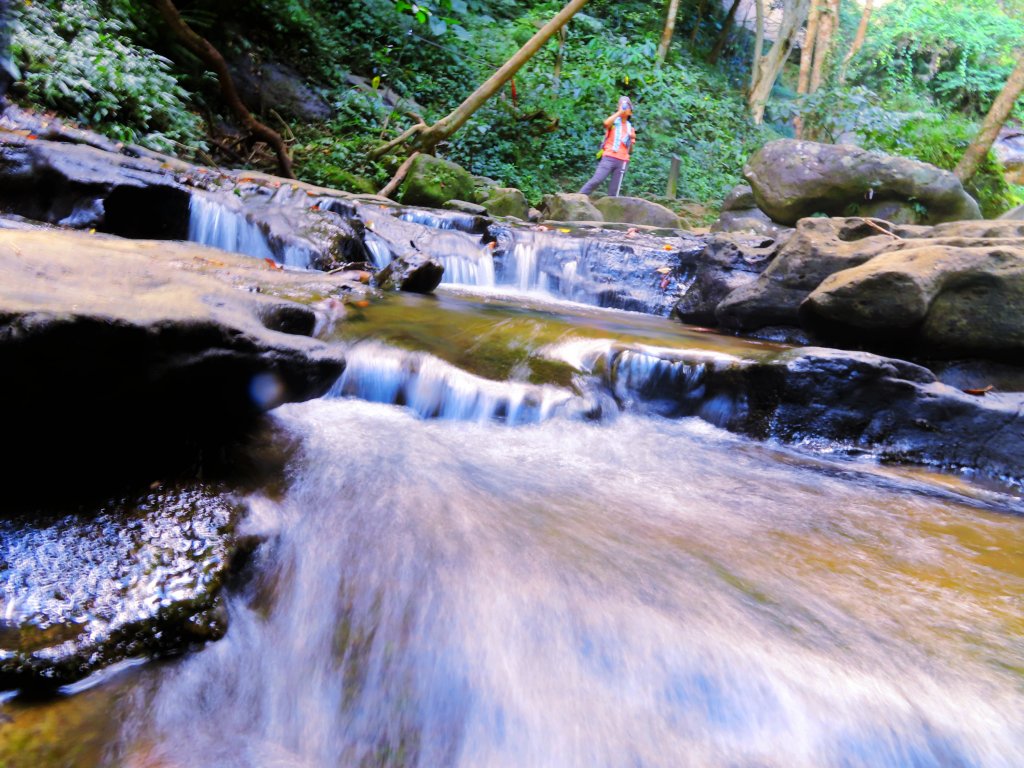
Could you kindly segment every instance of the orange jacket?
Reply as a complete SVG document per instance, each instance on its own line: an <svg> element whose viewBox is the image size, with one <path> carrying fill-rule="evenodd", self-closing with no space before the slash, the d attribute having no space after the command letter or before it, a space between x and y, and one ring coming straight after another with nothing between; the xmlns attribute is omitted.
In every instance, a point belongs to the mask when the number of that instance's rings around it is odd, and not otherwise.
<svg viewBox="0 0 1024 768"><path fill-rule="evenodd" d="M636 140L635 130L629 121L619 116L608 129L602 149L604 157L609 157L629 161L630 151Z"/></svg>

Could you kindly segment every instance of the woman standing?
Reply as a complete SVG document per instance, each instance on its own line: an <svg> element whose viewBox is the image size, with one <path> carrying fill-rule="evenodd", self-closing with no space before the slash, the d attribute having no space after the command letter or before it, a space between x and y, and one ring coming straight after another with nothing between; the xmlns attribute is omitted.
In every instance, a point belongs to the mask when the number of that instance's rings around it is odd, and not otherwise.
<svg viewBox="0 0 1024 768"><path fill-rule="evenodd" d="M603 121L606 132L605 140L599 153L600 160L593 176L579 191L583 194L589 194L607 178L611 176L608 191L609 196L618 196L625 171L628 164L631 149L635 143L636 133L629 119L632 115L633 105L628 97L624 96L619 99L617 111Z"/></svg>

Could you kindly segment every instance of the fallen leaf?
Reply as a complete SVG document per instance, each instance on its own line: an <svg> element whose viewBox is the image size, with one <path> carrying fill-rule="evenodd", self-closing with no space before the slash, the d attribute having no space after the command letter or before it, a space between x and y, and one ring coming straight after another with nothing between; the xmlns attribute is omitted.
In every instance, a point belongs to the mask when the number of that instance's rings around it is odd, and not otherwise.
<svg viewBox="0 0 1024 768"><path fill-rule="evenodd" d="M661 274L667 274L673 270L669 267L661 267L656 270L656 271Z"/></svg>
<svg viewBox="0 0 1024 768"><path fill-rule="evenodd" d="M361 308L367 308L371 303L367 300L359 300L354 302L354 306Z"/></svg>
<svg viewBox="0 0 1024 768"><path fill-rule="evenodd" d="M663 250L667 251L671 251L675 249L674 248L671 244L666 244L663 246Z"/></svg>
<svg viewBox="0 0 1024 768"><path fill-rule="evenodd" d="M492 250L496 248L498 246L497 245L496 241L492 241L488 243L487 244L487 248Z"/></svg>
<svg viewBox="0 0 1024 768"><path fill-rule="evenodd" d="M566 233L570 233L572 230L569 228L559 228L558 232Z"/></svg>
<svg viewBox="0 0 1024 768"><path fill-rule="evenodd" d="M368 284L372 275L368 272L364 271L360 271L358 274L358 279L360 283Z"/></svg>
<svg viewBox="0 0 1024 768"><path fill-rule="evenodd" d="M271 258L265 257L264 262L271 268L277 270L281 270L284 268Z"/></svg>
<svg viewBox="0 0 1024 768"><path fill-rule="evenodd" d="M969 388L962 390L966 393L971 395L982 396L993 389L993 385L989 385L983 388Z"/></svg>
<svg viewBox="0 0 1024 768"><path fill-rule="evenodd" d="M667 289L670 283L670 279L667 274L660 282L660 289L664 291Z"/></svg>

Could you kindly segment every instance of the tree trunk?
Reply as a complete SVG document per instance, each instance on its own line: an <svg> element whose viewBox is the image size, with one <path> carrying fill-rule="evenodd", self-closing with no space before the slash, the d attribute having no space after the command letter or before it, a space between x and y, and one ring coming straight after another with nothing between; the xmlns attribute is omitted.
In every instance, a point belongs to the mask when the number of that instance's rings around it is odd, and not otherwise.
<svg viewBox="0 0 1024 768"><path fill-rule="evenodd" d="M696 21L691 31L690 37L689 41L692 49L695 45L696 41L698 35L704 12L706 3L706 0L700 0L697 13Z"/></svg>
<svg viewBox="0 0 1024 768"><path fill-rule="evenodd" d="M370 151L369 157L376 158L403 144L408 144L425 153L431 153L436 145L453 135L487 100L501 89L535 53L583 7L588 0L571 0L561 11L546 24L487 80L450 113L432 125L415 125L395 139Z"/></svg>
<svg viewBox="0 0 1024 768"><path fill-rule="evenodd" d="M764 0L755 0L755 38L753 55L751 69L751 76L750 91L752 92L757 81L758 70L763 54L765 15Z"/></svg>
<svg viewBox="0 0 1024 768"><path fill-rule="evenodd" d="M250 134L266 142L276 153L281 175L288 178L294 178L291 159L284 141L278 133L255 118L244 105L235 87L226 63L222 56L212 44L193 30L182 18L172 0L150 0L171 30L183 43L190 50L212 69L217 75L221 91L227 105Z"/></svg>
<svg viewBox="0 0 1024 768"><path fill-rule="evenodd" d="M820 16L818 2L812 2L810 7L802 44L799 68L797 91L798 96L807 94L809 89L810 76L818 32L818 27ZM804 139L804 123L802 115L798 114L794 119L795 134L797 139Z"/></svg>
<svg viewBox="0 0 1024 768"><path fill-rule="evenodd" d="M739 6L740 0L733 0L719 36L707 58L708 63L715 65L724 49L734 23L735 16Z"/></svg>
<svg viewBox="0 0 1024 768"><path fill-rule="evenodd" d="M666 13L662 36L657 51L657 58L658 62L664 62L667 56L673 35L679 6L679 0L669 0Z"/></svg>
<svg viewBox="0 0 1024 768"><path fill-rule="evenodd" d="M808 92L813 93L819 89L823 78L823 74L826 70L826 63L831 53L834 31L838 21L838 0L826 0L824 13L820 14L817 39L814 45L814 59L811 71Z"/></svg>
<svg viewBox="0 0 1024 768"><path fill-rule="evenodd" d="M838 78L840 84L845 84L847 67L852 58L856 55L864 44L869 23L873 8L873 0L864 0L864 6L860 20L856 31L855 36L850 48L842 62Z"/></svg>
<svg viewBox="0 0 1024 768"><path fill-rule="evenodd" d="M792 52L797 34L808 15L809 0L784 0L783 17L777 37L768 54L755 59L752 76L752 83L748 98L748 106L754 123L759 124L763 122L765 108L772 89L786 61ZM764 0L758 0L759 18L763 20L763 16L761 4ZM758 26L760 38L763 27L763 21Z"/></svg>
<svg viewBox="0 0 1024 768"><path fill-rule="evenodd" d="M994 142L1024 87L1024 50L1018 56L1018 63L986 116L978 134L968 147L953 172L964 184L972 178Z"/></svg>

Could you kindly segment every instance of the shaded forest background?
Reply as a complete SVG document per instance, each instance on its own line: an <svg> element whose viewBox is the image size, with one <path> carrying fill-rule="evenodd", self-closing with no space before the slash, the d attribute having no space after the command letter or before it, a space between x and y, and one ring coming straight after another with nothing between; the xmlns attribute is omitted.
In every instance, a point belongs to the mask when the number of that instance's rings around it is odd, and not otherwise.
<svg viewBox="0 0 1024 768"><path fill-rule="evenodd" d="M678 198L706 205L710 213L740 177L743 161L764 142L800 131L815 140L853 142L953 169L1013 68L1024 39L1024 0L892 0L873 9L861 49L848 56L863 15L860 2L820 0L838 13L816 91L798 94L800 49L795 49L767 101L764 123L755 124L747 104L755 39L736 4L685 0L665 5L637 0L592 0L437 152L476 173L519 188L535 203L546 191L574 191L591 172L604 133L600 125L622 93L633 99L639 140L623 192L662 200L672 155L681 158ZM370 150L422 118L429 123L447 114L562 8L562 2L516 2L512 0L314 0L181 0L177 5L188 24L215 45L239 76L259 77L266 70L294 72L308 102L303 110L283 103L249 104L287 140L298 178L350 191L373 192L384 186L404 158L396 153L370 160ZM11 95L22 104L50 110L122 141L138 143L205 163L273 169L273 154L239 130L209 69L175 37L146 0L13 0L12 54L21 76ZM990 155L970 185L989 217L1024 201L1024 188L1008 185ZM676 7L674 34L661 62L658 49L671 8ZM1024 118L1018 103L1010 123Z"/></svg>

